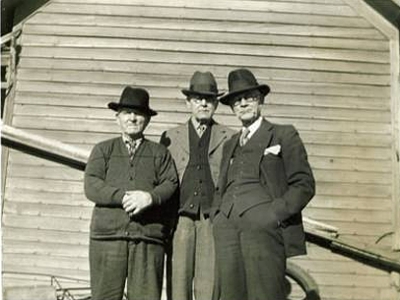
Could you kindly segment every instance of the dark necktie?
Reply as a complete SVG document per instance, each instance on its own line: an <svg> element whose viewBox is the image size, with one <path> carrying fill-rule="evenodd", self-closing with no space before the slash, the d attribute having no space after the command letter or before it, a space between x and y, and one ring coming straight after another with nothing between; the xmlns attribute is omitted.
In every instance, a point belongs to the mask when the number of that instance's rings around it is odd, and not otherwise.
<svg viewBox="0 0 400 300"><path fill-rule="evenodd" d="M242 131L239 141L240 146L242 147L246 144L249 139L248 136L250 132L250 130L249 129L245 127Z"/></svg>
<svg viewBox="0 0 400 300"><path fill-rule="evenodd" d="M207 129L207 125L203 124L200 124L197 128L197 132L199 136L200 138L206 130Z"/></svg>
<svg viewBox="0 0 400 300"><path fill-rule="evenodd" d="M131 139L127 139L125 142L127 146L129 154L130 159L132 162L135 153L136 151L136 141Z"/></svg>

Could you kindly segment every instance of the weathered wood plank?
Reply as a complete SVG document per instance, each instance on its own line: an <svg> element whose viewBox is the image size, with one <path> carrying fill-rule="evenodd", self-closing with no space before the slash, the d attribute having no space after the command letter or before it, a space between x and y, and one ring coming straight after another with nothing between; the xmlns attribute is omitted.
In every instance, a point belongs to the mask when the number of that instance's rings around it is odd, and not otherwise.
<svg viewBox="0 0 400 300"><path fill-rule="evenodd" d="M340 209L334 208L330 209L322 208L317 208L309 207L306 212L307 216L313 219L317 218L329 224L334 221L350 222L354 222L370 224L373 219L375 224L384 224L390 226L391 222L391 211L377 211L362 209Z"/></svg>
<svg viewBox="0 0 400 300"><path fill-rule="evenodd" d="M370 147L357 146L343 145L336 145L333 147L329 143L325 144L317 144L311 143L306 146L307 150L309 156L337 157L346 158L354 158L369 159L386 160L391 159L391 150L388 148L377 147L379 146L377 145Z"/></svg>
<svg viewBox="0 0 400 300"><path fill-rule="evenodd" d="M350 197L375 198L387 198L391 197L391 191L390 187L386 186L369 184L358 184L340 183L322 182L318 182L318 194L328 196L332 195Z"/></svg>
<svg viewBox="0 0 400 300"><path fill-rule="evenodd" d="M32 286L40 284L47 284L52 283L51 276L32 273L33 274L18 272L3 272L3 286ZM89 291L89 277L83 280L61 277L57 277L57 280L60 284L62 288L87 288L86 293Z"/></svg>
<svg viewBox="0 0 400 300"><path fill-rule="evenodd" d="M291 118L305 118L327 120L342 120L358 122L367 122L380 123L384 120L390 120L390 111L375 110L349 109L345 109L321 107L311 106L313 107L291 105L291 106L275 104L267 104L263 110L263 114L267 116L273 116L282 118L286 117ZM42 105L38 104L32 105L22 105L16 104L14 108L14 114L20 116L60 117L71 118L96 119L115 119L115 114L111 112L108 108L99 108L77 107ZM165 104L164 111L160 110L161 106L157 101L152 102L152 106L157 108L166 116L158 116L154 121L162 121L169 118L173 120L174 116L167 111L169 105ZM187 109L184 105L184 100L180 105L176 106L175 113L183 114L183 118L187 118L189 114Z"/></svg>
<svg viewBox="0 0 400 300"><path fill-rule="evenodd" d="M10 174L14 177L19 177L34 178L53 179L71 181L83 181L83 173L77 170L70 168L51 167L43 166L21 165L9 164L9 170Z"/></svg>
<svg viewBox="0 0 400 300"><path fill-rule="evenodd" d="M92 211L92 207L79 206L75 206L59 204L57 205L53 204L31 203L21 202L5 201L4 206L4 212L10 215L27 216L47 217L52 218L61 222L64 218L80 220L81 221L86 221L90 220Z"/></svg>
<svg viewBox="0 0 400 300"><path fill-rule="evenodd" d="M372 184L380 184L383 186L387 186L389 189L391 185L391 176L392 176L391 172L385 173L371 172L361 171L363 172L357 171L348 171L340 170L338 171L330 169L324 170L314 168L314 175L317 181L328 182L349 183Z"/></svg>
<svg viewBox="0 0 400 300"><path fill-rule="evenodd" d="M89 220L82 220L71 218L59 218L39 216L19 215L15 215L5 214L3 217L3 223L5 227L16 227L33 229L56 230L60 231L60 233L64 231L74 232L78 232L80 233L89 231ZM11 245L10 246L10 241L4 241L3 248L6 253L8 250L5 245L7 243L11 250L12 248L11 252L18 249ZM43 247L50 253L54 253L51 251L56 251L56 249L50 249L58 246L54 244L51 248ZM28 247L27 251L33 251L34 246L32 244L32 247ZM72 248L68 250L73 253L74 249ZM37 245L42 245L42 243L38 241ZM88 253L84 253L85 257ZM24 248L23 246L20 247Z"/></svg>
<svg viewBox="0 0 400 300"><path fill-rule="evenodd" d="M330 157L317 157L309 155L309 160L313 167L313 168L331 170L350 170L363 172L364 171L369 171L387 173L391 173L392 169L392 164L391 160L381 160L361 159L357 158L351 159L346 158Z"/></svg>
<svg viewBox="0 0 400 300"><path fill-rule="evenodd" d="M311 124L307 119L283 118L270 117L271 122L282 123L292 123L302 132L302 136L308 143L329 143L333 145L343 145L374 146L385 147L391 145L391 136L387 133L385 124L374 123L370 124L370 129L366 125L362 130L362 123L342 121L336 120L332 121L326 120L316 120ZM43 117L39 120L31 116L16 116L13 121L13 126L20 128L49 130L90 132L95 127L97 132L110 133L118 134L119 130L115 120L111 119L92 119L52 117ZM150 123L146 129L144 134L154 134L159 135L165 130L174 126L174 123L157 123L161 120L159 119ZM168 114L169 118L174 117L176 121L182 123L186 122L188 118L186 114ZM239 125L237 119L233 116L225 116L226 124L230 126L234 124ZM329 132L329 136L325 136L327 132ZM375 133L372 137L370 133ZM232 123L228 121L231 118Z"/></svg>
<svg viewBox="0 0 400 300"><path fill-rule="evenodd" d="M5 263L3 263L3 272L8 272L22 274L26 273L28 274L39 274L58 277L58 276L63 277L68 277L77 280L83 280L87 281L89 277L89 272L84 270L65 269L61 269L56 267L52 268L47 267L27 266L23 266ZM28 246L30 245L25 245Z"/></svg>
<svg viewBox="0 0 400 300"><path fill-rule="evenodd" d="M360 145L361 146L341 145L332 145L321 140L320 145L314 142L310 143L303 137L304 133L300 134L306 144L307 150L310 157L346 158L351 160L358 159L377 160L377 162L391 160L391 149L387 148L383 148L378 145L369 146L367 147ZM94 132L89 135L85 132L67 132L54 130L32 129L26 129L30 132L48 137L49 138L54 138L66 143L75 144L80 147L90 150L94 144L103 140L117 136L117 132L106 134L98 133ZM157 134L155 142L159 140L160 135Z"/></svg>
<svg viewBox="0 0 400 300"><path fill-rule="evenodd" d="M338 274L330 273L332 274L318 273L313 273L314 279L322 285L328 285L332 286L334 285L338 285L338 281L343 286L351 287L355 285L356 281L358 287L363 287L367 288L372 286L377 287L385 288L389 288L390 284L388 278L383 276L375 276L355 274ZM379 299L378 297L374 299Z"/></svg>
<svg viewBox="0 0 400 300"><path fill-rule="evenodd" d="M56 0L52 6L46 8L46 11L64 11L65 8L70 13L86 13L94 9L94 13L104 14L121 15L121 10L131 13L136 9L147 9L147 6L154 10L158 7L163 10L166 9L188 9L195 8L203 10L208 9L212 11L227 10L262 11L285 12L290 11L294 13L309 14L337 15L350 16L354 17L358 15L342 2L340 2L335 5L328 3L312 3L308 2L298 3L293 3L293 1L271 2L268 3L256 1L220 1L216 3L213 1L191 1L190 3L182 0L170 0L164 1L162 7L157 0L143 1L120 1L114 2L109 0L107 1L101 0L101 2L90 0L83 3L78 1L68 1Z"/></svg>
<svg viewBox="0 0 400 300"><path fill-rule="evenodd" d="M122 90L125 85L134 85L141 86L148 89L151 95L156 93L157 90L165 90L166 87L173 89L176 96L181 98L179 89L186 88L186 81L179 81L179 85L168 84L168 82L160 81L156 82L144 77L136 77L135 81L129 81L116 83L100 84L95 84L74 82L74 85L69 82L31 81L20 81L17 91L22 91L43 92L56 93L62 91L67 91L71 94L98 95L102 94L106 96L114 95L114 99L118 99ZM260 78L260 82L268 82L273 93L278 93L282 92L295 94L318 95L343 96L347 95L355 97L390 97L390 90L386 87L366 85L346 84L317 83L285 81L277 81Z"/></svg>
<svg viewBox="0 0 400 300"><path fill-rule="evenodd" d="M73 270L89 271L88 260L86 257L65 257L59 256L53 257L48 255L32 254L34 255L24 254L10 254L6 253L8 254L4 254L3 258L8 264L12 264L17 266L26 267L31 267L48 268L59 269L61 273L64 269L68 270L72 269Z"/></svg>
<svg viewBox="0 0 400 300"><path fill-rule="evenodd" d="M377 159L353 157L354 158L347 158L331 156L321 156L309 155L309 160L313 168L324 170L348 170L361 172L365 171L381 173L391 173L392 161L389 159ZM47 173L47 170L54 173L58 172L62 173L66 172L72 180L80 180L82 173L80 172L50 161L25 154L14 150L10 153L9 164L10 168L22 168L21 170L28 168L43 168L43 173Z"/></svg>
<svg viewBox="0 0 400 300"><path fill-rule="evenodd" d="M9 200L15 202L39 203L41 204L70 205L76 207L93 207L93 203L87 199L84 195L83 191L80 193L69 193L68 191L62 192L56 192L30 189L28 188L8 188L4 196L5 201Z"/></svg>
<svg viewBox="0 0 400 300"><path fill-rule="evenodd" d="M89 244L89 234L87 233L74 232L53 230L48 230L27 228L13 227L5 227L3 231L3 238L7 240L12 240L30 242L57 243L55 244L60 243L60 236L62 236L62 242L65 244L88 246Z"/></svg>
<svg viewBox="0 0 400 300"><path fill-rule="evenodd" d="M390 111L390 98L368 98L345 96L307 95L274 92L268 95L266 99L267 105L271 104L282 105L292 105L334 108ZM70 95L67 93L58 93L28 92L20 91L16 93L15 104L21 104L62 106L75 107L85 107L89 109L94 108L107 108L107 103L118 100L117 96L107 96L78 94ZM162 94L158 92L151 94L151 103L163 110L167 111L167 107L174 110L187 109L183 94L179 95L180 91L174 91L168 89ZM218 108L217 113L223 110L223 106L221 104ZM226 83L224 82L219 86L223 87Z"/></svg>
<svg viewBox="0 0 400 300"><path fill-rule="evenodd" d="M348 61L367 61L377 63L390 63L390 57L388 51L371 51L340 49L333 50L329 49L305 47L282 46L276 45L272 47L268 45L252 45L240 44L218 43L208 44L206 48L199 48L198 43L182 41L157 41L145 39L138 40L136 39L98 38L94 37L76 37L54 36L30 35L23 35L21 42L22 47L33 46L47 46L77 48L96 48L109 49L116 48L121 50L130 49L169 51L179 52L182 55L189 55L192 53L204 53L234 55L240 55L244 53L250 56L263 56L284 57L310 59L313 58L318 59Z"/></svg>
<svg viewBox="0 0 400 300"><path fill-rule="evenodd" d="M312 259L314 260L304 259L302 255L301 257L292 260L307 271L311 273L333 273L337 274L348 273L350 269L352 274L368 275L380 277L387 277L387 273L381 270L376 269L356 262L351 260L347 261L335 261Z"/></svg>
<svg viewBox="0 0 400 300"><path fill-rule="evenodd" d="M64 166L56 162L51 161L46 159L31 155L25 153L17 150L11 149L9 157L9 161L10 165L14 164L15 165L24 165L28 167L40 167L49 168L51 167L56 168L60 168L61 173L62 172L67 169L67 172L72 172L71 168L67 166ZM79 177L82 172L74 169L75 173L71 173L71 175L74 174Z"/></svg>
<svg viewBox="0 0 400 300"><path fill-rule="evenodd" d="M225 32L224 34L215 31L187 30L178 30L159 28L137 28L97 26L76 26L76 24L70 25L52 25L30 24L24 28L24 33L29 35L74 36L82 36L102 38L147 39L166 41L188 41L214 43L229 43L253 45L271 45L269 46L281 45L339 49L359 49L381 51L389 51L389 44L385 41L378 42L359 38L350 39L307 36L297 36L270 34L253 34ZM307 18L308 22L311 19Z"/></svg>
<svg viewBox="0 0 400 300"><path fill-rule="evenodd" d="M317 168L312 164L314 168L314 174L317 180L328 182L338 182L361 183L367 183L387 185L391 181L391 171L384 173L380 172L364 171L336 170L328 168L324 169ZM70 170L64 168L54 167L45 167L43 166L39 168L30 166L18 165L13 164L9 166L9 171L13 178L26 178L49 179L72 181L79 181L83 180L83 173L72 169Z"/></svg>
<svg viewBox="0 0 400 300"><path fill-rule="evenodd" d="M368 223L363 223L351 221L351 222L338 221L334 220L326 221L329 225L334 226L340 229L340 236L344 238L353 239L360 239L364 237L362 236L367 236L371 237L374 242L376 239L386 233L391 232L393 228L391 224L373 223L372 222ZM325 220L321 218L320 220L318 217L317 221L325 222Z"/></svg>
<svg viewBox="0 0 400 300"><path fill-rule="evenodd" d="M169 63L173 63L179 65L193 64L197 67L210 69L214 66L229 66L232 68L236 67L240 62L246 62L247 68L260 68L261 65L265 68L281 68L315 70L327 70L326 60L282 57L267 57L261 56L257 57L247 56L243 54L234 56L217 54L203 53L202 54L194 52L189 55L184 55L170 51L161 51L134 49L106 49L84 48L37 47L23 47L21 53L21 57L29 57L59 59L73 59L75 63L84 60L89 62L94 61L100 64L110 61L129 64L135 62L148 62L160 64ZM390 65L367 62L337 61L329 61L329 70L334 71L343 71L351 73L357 73L386 74L390 73Z"/></svg>
<svg viewBox="0 0 400 300"><path fill-rule="evenodd" d="M58 81L73 82L110 83L114 83L125 82L146 76L150 80L168 82L175 84L182 83L193 75L185 72L187 74L178 73L180 69L175 69L172 64L167 64L162 68L158 68L154 65L141 74L135 67L135 72L127 73L121 70L115 70L111 72L107 70L92 71L90 70L62 70L51 68L46 70L43 65L38 66L37 61L34 68L20 68L18 75L19 79L24 80ZM378 86L388 86L390 83L390 75L350 74L315 71L304 71L273 69L266 70L252 70L264 78L273 78L276 80L289 80L305 82L316 82L356 84L366 85L371 84ZM221 87L225 85L223 78L220 78ZM224 68L226 73L229 73L228 68ZM190 71L193 72L193 65Z"/></svg>
<svg viewBox="0 0 400 300"><path fill-rule="evenodd" d="M12 178L12 176L7 179L6 188L21 188L30 189L38 191L61 192L67 192L72 194L75 193L83 193L83 182L77 181L50 180L41 179L37 179L29 178L31 179L19 178Z"/></svg>
<svg viewBox="0 0 400 300"><path fill-rule="evenodd" d="M317 194L312 200L307 207L306 210L310 207L315 208L319 208L330 209L335 208L339 209L358 210L386 211L390 211L392 207L391 198L375 198L367 197L369 198L353 196L351 197L346 197L335 195L323 195Z"/></svg>
<svg viewBox="0 0 400 300"><path fill-rule="evenodd" d="M57 296L55 287L49 284L44 286L21 287L5 287L2 292L3 292L3 299L8 300L18 299L21 300L39 299L46 300L51 300L56 299Z"/></svg>
<svg viewBox="0 0 400 300"><path fill-rule="evenodd" d="M372 287L358 287L353 280L354 285L352 286L344 285L340 284L334 285L328 285L320 286L321 293L328 295L324 300L334 300L338 299L345 300L351 300L358 299L356 300L375 299L383 299L387 300L394 299L398 296L389 288L386 289L382 288L377 288L372 285Z"/></svg>
<svg viewBox="0 0 400 300"><path fill-rule="evenodd" d="M322 4L339 5L343 5L343 1L341 0L291 0L291 2L302 3L313 3ZM276 0L274 1L281 2L288 2L288 0ZM130 1L128 0L116 0L118 1L122 1L122 3L125 1ZM265 1L263 0L250 0L253 1ZM242 0L245 1L249 1L247 0ZM105 0L103 1L108 1L106 0ZM104 0L100 0L102 1Z"/></svg>
<svg viewBox="0 0 400 300"><path fill-rule="evenodd" d="M221 13L226 21L261 23L257 20L263 20L263 22L274 23L301 24L346 27L360 27L367 28L372 26L365 20L358 17L351 17L336 15L328 15L308 14L304 12L289 14L287 10L283 12L265 11L260 11L261 9L258 4L256 10L242 10L248 5L243 5L238 9L231 9L228 7L222 10L208 9L200 9L184 7L155 7L151 6L147 7L142 5L135 6L121 5L109 5L57 3L52 3L43 10L47 13L63 13L84 15L119 16L123 16L138 17L145 16L149 18L154 18L212 20L221 20ZM299 5L298 8L307 8L307 5ZM318 9L318 6L312 5L313 9ZM229 3L238 3L240 6L240 2L234 2L230 1ZM272 4L270 1L267 6ZM325 6L323 8L330 8ZM336 5L333 9L337 8Z"/></svg>
<svg viewBox="0 0 400 300"><path fill-rule="evenodd" d="M176 30L195 30L226 33L232 33L267 34L292 35L326 37L359 38L377 40L388 40L379 31L374 28L370 28L370 24L363 19L355 20L324 16L315 16L309 15L306 17L303 15L297 16L293 14L271 14L263 13L261 19L254 19L249 22L234 20L223 22L220 21L221 15L218 16L218 20L197 19L180 19L176 23L176 19L166 18L137 17L96 15L90 15L41 13L30 19L27 25L36 24L72 25L77 24L85 26L95 26L124 27L154 29L162 28ZM243 19L243 13L241 13L241 19ZM344 24L339 27L338 24Z"/></svg>

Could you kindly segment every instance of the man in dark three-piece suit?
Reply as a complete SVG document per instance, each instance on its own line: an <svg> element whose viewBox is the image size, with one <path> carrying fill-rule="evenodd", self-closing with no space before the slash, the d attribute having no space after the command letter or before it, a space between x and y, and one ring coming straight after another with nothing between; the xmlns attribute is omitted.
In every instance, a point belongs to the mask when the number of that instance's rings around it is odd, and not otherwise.
<svg viewBox="0 0 400 300"><path fill-rule="evenodd" d="M214 259L214 247L211 223L209 217L213 199L214 191L218 176L223 144L233 134L233 130L215 122L213 116L218 104L218 94L217 84L213 75L209 72L202 72L196 71L191 78L189 89L182 89L183 93L186 97L186 104L191 113L189 120L184 124L164 132L161 138L161 143L167 146L173 156L178 172L180 185L178 199L179 204L178 220L173 239L170 275L171 282L167 289L171 300L192 300L194 295L196 300L211 300L213 292L215 266Z"/></svg>
<svg viewBox="0 0 400 300"><path fill-rule="evenodd" d="M219 102L230 106L243 125L241 132L233 136L224 146L219 179L216 189L215 205L212 210L220 295L220 300L286 300L284 284L285 280L286 261L288 257L305 254L305 234L303 229L301 211L313 197L315 192L315 183L311 169L307 159L307 153L296 129L290 125L279 125L270 123L261 116L261 109L265 96L271 91L268 85L258 84L253 74L247 68L231 71L228 78L229 93L221 98Z"/></svg>

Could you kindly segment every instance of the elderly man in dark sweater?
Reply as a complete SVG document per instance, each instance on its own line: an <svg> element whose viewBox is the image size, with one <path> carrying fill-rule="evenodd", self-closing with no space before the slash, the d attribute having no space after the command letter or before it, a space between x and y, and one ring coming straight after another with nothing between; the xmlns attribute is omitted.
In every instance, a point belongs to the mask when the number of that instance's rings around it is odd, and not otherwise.
<svg viewBox="0 0 400 300"><path fill-rule="evenodd" d="M164 146L148 140L143 135L144 130L156 112L149 108L149 95L145 89L126 87L121 96L119 103L111 102L108 107L117 112L116 117L123 136L101 142L94 147L86 167L84 187L87 198L95 203L90 229L90 249L89 253L92 300L122 300L126 281L128 298L132 300L156 300L161 298L164 255L164 245L170 232L170 199L178 184L177 174L170 153Z"/></svg>

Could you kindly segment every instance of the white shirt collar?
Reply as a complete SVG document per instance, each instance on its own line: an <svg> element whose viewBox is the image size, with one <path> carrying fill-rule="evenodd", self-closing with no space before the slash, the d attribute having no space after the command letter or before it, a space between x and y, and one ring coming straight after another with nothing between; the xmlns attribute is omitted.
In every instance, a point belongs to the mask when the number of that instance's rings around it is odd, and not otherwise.
<svg viewBox="0 0 400 300"><path fill-rule="evenodd" d="M249 126L247 127L249 130L249 134L247 136L249 140L252 136L258 129L261 125L263 118L260 116L258 119ZM245 127L242 128L242 129L243 130Z"/></svg>

